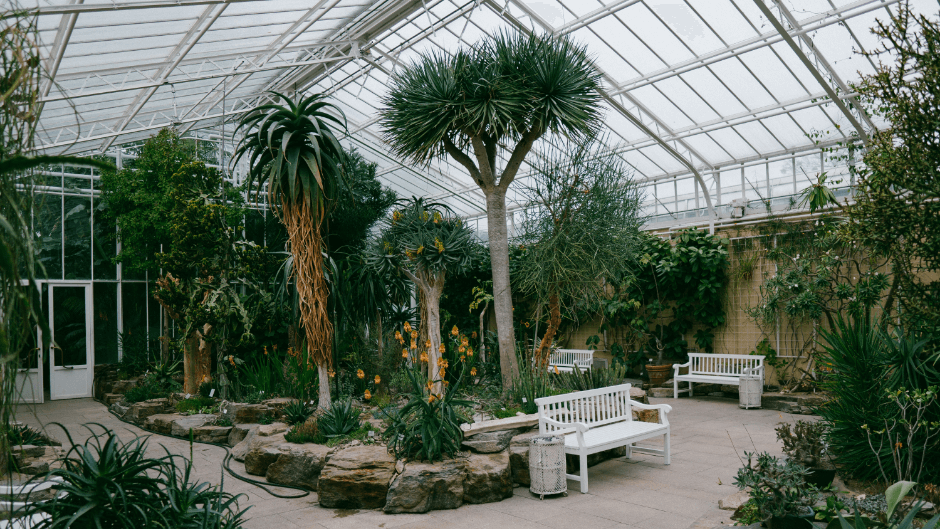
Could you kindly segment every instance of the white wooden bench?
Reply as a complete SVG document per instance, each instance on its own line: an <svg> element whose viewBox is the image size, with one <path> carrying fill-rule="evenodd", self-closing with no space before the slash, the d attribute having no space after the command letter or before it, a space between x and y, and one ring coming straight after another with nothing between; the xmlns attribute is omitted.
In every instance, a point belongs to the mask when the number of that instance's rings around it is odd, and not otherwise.
<svg viewBox="0 0 940 529"><path fill-rule="evenodd" d="M689 397L693 396L693 382L729 385L740 385L740 378L745 375L760 376L762 388L764 381L764 356L757 355L714 354L700 353L689 353L689 362L682 364L674 364L674 398L678 398L679 393L689 392ZM679 390L679 382L688 382L688 389ZM688 374L680 374L680 368L688 367Z"/></svg>
<svg viewBox="0 0 940 529"><path fill-rule="evenodd" d="M554 349L550 355L548 365L548 369L553 372L556 370L560 372L572 372L575 365L581 370L592 369L594 350Z"/></svg>
<svg viewBox="0 0 940 529"><path fill-rule="evenodd" d="M626 447L628 459L635 452L663 455L666 465L670 464L670 427L666 415L673 409L668 405L647 405L630 400L630 383L615 386L536 399L539 419L539 431L541 435L563 435L565 439L565 453L579 455L580 469L579 475L566 474L567 478L580 482L582 494L588 492L588 455L622 446ZM647 410L659 410L659 423L633 421L632 408ZM632 446L635 442L659 436L663 436L664 446L662 450L652 448Z"/></svg>

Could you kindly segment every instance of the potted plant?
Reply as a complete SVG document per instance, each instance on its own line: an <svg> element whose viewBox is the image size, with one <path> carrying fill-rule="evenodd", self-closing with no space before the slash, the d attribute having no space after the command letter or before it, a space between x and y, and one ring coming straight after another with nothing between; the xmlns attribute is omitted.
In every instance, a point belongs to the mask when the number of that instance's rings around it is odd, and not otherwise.
<svg viewBox="0 0 940 529"><path fill-rule="evenodd" d="M771 529L793 529L812 528L813 511L812 507L818 498L817 490L806 483L805 479L809 471L803 466L791 460L781 460L765 452L758 455L746 452L747 464L739 470L734 483L740 490L748 490L751 500L756 506L767 527Z"/></svg>
<svg viewBox="0 0 940 529"><path fill-rule="evenodd" d="M655 360L651 359L649 364L647 364L646 369L649 376L649 380L652 387L657 387L663 385L673 372L673 363L665 359L664 351L665 347L661 338L662 329L659 336L653 336L656 349L656 356Z"/></svg>
<svg viewBox="0 0 940 529"><path fill-rule="evenodd" d="M828 459L824 437L828 428L824 422L798 421L792 426L788 423L779 423L776 429L777 440L783 442L783 451L790 460L808 468L809 473L806 477L807 483L821 489L830 486L835 476L835 468Z"/></svg>

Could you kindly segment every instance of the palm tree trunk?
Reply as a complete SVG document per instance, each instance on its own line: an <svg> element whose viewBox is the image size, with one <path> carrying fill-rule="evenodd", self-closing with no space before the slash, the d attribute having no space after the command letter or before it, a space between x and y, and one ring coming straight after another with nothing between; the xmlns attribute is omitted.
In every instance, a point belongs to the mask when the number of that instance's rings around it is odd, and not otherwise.
<svg viewBox="0 0 940 529"><path fill-rule="evenodd" d="M426 302L428 339L431 343L428 352L428 379L437 381L433 387L433 392L440 396L442 388L439 363L442 356L439 350L442 341L440 325L440 298L443 292L443 273L439 277L427 277L428 287L425 297Z"/></svg>
<svg viewBox="0 0 940 529"><path fill-rule="evenodd" d="M312 361L317 365L320 379L319 396L319 408L328 408L331 404L328 371L332 364L332 328L327 305L329 293L323 270L322 239L320 231L321 219L306 200L286 201L282 203L282 220L288 232L294 263L292 271L298 293L301 321L306 335L308 352Z"/></svg>
<svg viewBox="0 0 940 529"><path fill-rule="evenodd" d="M548 360L552 342L556 334L561 322L560 305L559 299L557 293L553 293L549 299L549 323L538 350L537 359L538 365L544 368L547 367Z"/></svg>
<svg viewBox="0 0 940 529"><path fill-rule="evenodd" d="M505 191L499 188L486 190L489 247L492 266L494 306L498 338L502 383L504 395L512 386L513 380L518 377L518 367L515 354L515 341L513 323L513 312L509 271L509 261L508 238L505 199Z"/></svg>

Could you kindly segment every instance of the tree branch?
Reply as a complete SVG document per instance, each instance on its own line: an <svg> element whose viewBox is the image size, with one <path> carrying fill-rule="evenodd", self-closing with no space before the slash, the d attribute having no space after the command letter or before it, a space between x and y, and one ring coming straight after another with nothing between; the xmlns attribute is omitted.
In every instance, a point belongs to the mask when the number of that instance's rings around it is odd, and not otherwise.
<svg viewBox="0 0 940 529"><path fill-rule="evenodd" d="M521 164L532 147L535 140L539 138L543 132L539 127L533 125L533 128L526 132L514 149L505 169L496 185L504 191L506 190L516 175Z"/></svg>
<svg viewBox="0 0 940 529"><path fill-rule="evenodd" d="M493 188L496 184L496 180L495 167L490 162L488 155L488 149L481 136L467 133L471 140L475 156L480 167L481 175L488 186L483 189Z"/></svg>
<svg viewBox="0 0 940 529"><path fill-rule="evenodd" d="M458 148L456 146L450 138L445 136L444 143L445 151L453 158L467 169L474 180L480 187L484 187L485 183L481 176L481 172L470 157Z"/></svg>

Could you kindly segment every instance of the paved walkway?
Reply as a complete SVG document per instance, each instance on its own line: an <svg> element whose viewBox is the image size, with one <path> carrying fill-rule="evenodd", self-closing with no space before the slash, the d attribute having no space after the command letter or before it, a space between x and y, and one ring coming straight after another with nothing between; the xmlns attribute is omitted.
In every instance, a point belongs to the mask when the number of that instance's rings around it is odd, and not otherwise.
<svg viewBox="0 0 940 529"><path fill-rule="evenodd" d="M669 416L672 427L672 465L664 466L660 457L637 454L631 459L610 460L590 468L590 493L580 494L577 482L569 482L569 497L551 497L541 501L524 487L516 487L514 496L497 504L467 505L455 510L435 511L423 515L409 514L387 515L379 511L348 511L319 508L315 493L301 499L278 499L253 486L222 475L221 462L225 453L221 448L197 444L191 447L188 441L155 435L149 446L154 455L163 455L161 445L171 452L188 456L191 449L197 478L218 485L223 478L225 491L244 495L240 504L251 507L247 515L249 529L370 529L464 529L500 528L597 529L637 528L658 529L708 529L728 521L728 512L717 510L717 501L737 491L732 481L745 451L781 452L772 427L782 421L794 422L800 418L769 410L739 410L736 400L706 397L678 399L651 399L651 404L668 403L674 407ZM87 398L20 407L17 419L32 425L45 425L49 433L65 442L65 437L53 421L63 424L77 441L88 437L81 424L95 422L115 430L123 440L146 432L116 419L103 405ZM241 465L233 462L233 469L243 474ZM273 488L292 495L297 491Z"/></svg>

